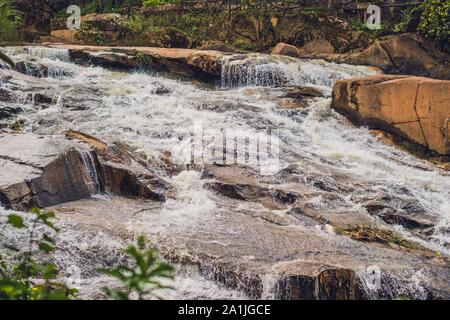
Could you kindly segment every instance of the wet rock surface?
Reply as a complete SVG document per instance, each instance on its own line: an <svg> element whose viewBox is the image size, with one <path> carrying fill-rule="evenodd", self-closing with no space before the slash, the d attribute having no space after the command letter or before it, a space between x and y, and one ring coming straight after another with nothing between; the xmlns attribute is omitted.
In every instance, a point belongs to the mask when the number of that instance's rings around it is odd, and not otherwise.
<svg viewBox="0 0 450 320"><path fill-rule="evenodd" d="M433 253L420 250L403 248L399 246L362 242L318 230L316 226L294 225L280 225L269 220L245 214L246 205L238 200L221 202L218 215L207 217L197 216L189 221L182 217L162 212L160 207L142 203L138 200L129 200L121 198L114 198L110 201L94 200L85 200L59 205L50 209L55 210L60 218L83 225L94 225L108 232L114 232L108 227L121 224L119 217L125 215L132 217L129 221L132 225L143 223L142 230L149 239L158 239L162 253L169 259L173 261L198 265L201 274L228 287L240 290L254 298L303 299L357 299L373 297L392 299L401 296L407 296L411 298L444 298L449 296L446 288L449 272L446 261L435 257ZM379 280L387 284L373 291L366 289L366 283L370 278L368 268L375 265L383 270ZM410 279L419 270L426 275L419 289ZM208 225L212 222L218 227L211 229ZM147 219L149 214L153 219Z"/></svg>
<svg viewBox="0 0 450 320"><path fill-rule="evenodd" d="M4 206L17 210L26 210L35 206L44 207L89 197L95 194L107 192L126 196L148 198L164 202L166 198L165 194L170 188L169 184L154 175L151 171L140 165L136 161L128 150L113 145L102 152L89 140L82 140L86 145L75 140L71 141L57 136L41 136L33 134L5 134L0 137L0 156L4 173L1 178L0 187L1 198ZM88 147L92 143L93 151Z"/></svg>
<svg viewBox="0 0 450 320"><path fill-rule="evenodd" d="M345 118L330 110L327 88L333 81L368 71L316 61L306 63L287 57L236 55L230 61L236 68L222 75L222 87L205 89L180 81L138 73L113 72L102 68L92 68L57 62L70 70L75 69L74 79L37 78L10 71L0 71L1 84L8 94L19 90L58 98L47 105L20 103L23 119L29 124L22 134L1 133L0 148L1 187L0 192L3 205L23 210L36 205L55 210L68 235L67 242L73 254L60 258L81 266L88 282L101 262L115 263L113 244L129 242L133 235L144 234L170 261L195 267L198 275L254 298L307 299L359 299L407 297L425 299L448 298L448 256L445 250L446 225L442 218L448 176L433 166L417 160L400 151L388 148L365 131L349 125ZM207 137L220 124L227 124L239 138L281 127L280 152L276 170L265 173L248 164L220 164L220 154L215 153L215 164L185 162L182 157L192 142L192 120L203 119ZM280 99L306 100L308 105L301 109L281 109L278 104ZM293 67L301 81L284 86L274 80L281 75L287 83ZM73 244L83 237L99 247L95 253ZM186 59L185 51L168 51L169 59ZM11 107L17 103L17 97L6 95L5 102ZM270 155L265 154L258 162L272 166ZM47 55L58 53L57 49L44 48ZM245 88L236 88L233 83L250 84Z"/></svg>

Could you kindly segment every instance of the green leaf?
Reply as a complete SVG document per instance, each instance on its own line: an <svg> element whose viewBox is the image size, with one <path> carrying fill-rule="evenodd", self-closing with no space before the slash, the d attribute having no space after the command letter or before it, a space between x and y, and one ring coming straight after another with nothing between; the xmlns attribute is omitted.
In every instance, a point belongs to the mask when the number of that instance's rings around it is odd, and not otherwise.
<svg viewBox="0 0 450 320"><path fill-rule="evenodd" d="M23 228L25 227L23 218L20 216L13 214L12 214L8 216L8 221L6 222L16 228Z"/></svg>
<svg viewBox="0 0 450 320"><path fill-rule="evenodd" d="M42 271L43 278L46 280L48 280L56 278L58 271L57 267L53 264L50 263L45 265Z"/></svg>
<svg viewBox="0 0 450 320"><path fill-rule="evenodd" d="M118 290L108 288L104 287L106 288L103 288L103 291L108 298L114 300L129 300L129 298L127 294Z"/></svg>
<svg viewBox="0 0 450 320"><path fill-rule="evenodd" d="M46 252L44 253L49 253L54 250L54 247L49 244L46 242L40 242L38 245L38 246L40 250Z"/></svg>
<svg viewBox="0 0 450 320"><path fill-rule="evenodd" d="M137 245L140 250L144 250L146 246L146 240L145 236L142 235L138 237L137 241Z"/></svg>

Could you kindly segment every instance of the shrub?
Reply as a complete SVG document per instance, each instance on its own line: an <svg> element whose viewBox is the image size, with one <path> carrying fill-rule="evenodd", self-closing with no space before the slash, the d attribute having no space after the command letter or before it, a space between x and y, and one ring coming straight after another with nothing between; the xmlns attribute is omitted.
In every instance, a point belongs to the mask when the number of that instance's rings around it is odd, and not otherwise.
<svg viewBox="0 0 450 320"><path fill-rule="evenodd" d="M443 49L450 50L450 0L426 0L419 4L409 8L404 11L401 21L396 26L396 31L400 32L405 31L411 32L411 31L420 33L435 40Z"/></svg>
<svg viewBox="0 0 450 320"><path fill-rule="evenodd" d="M7 246L8 251L10 252L8 262L0 255L0 300L67 300L75 297L76 290L68 287L64 284L55 280L59 272L57 268L53 263L45 262L38 262L35 257L40 253L47 255L51 253L54 249L55 241L53 237L58 231L52 221L55 216L53 212L40 210L35 208L30 212L33 216L29 227L21 216L14 214L9 214L7 222L11 227L18 229L28 229L28 240L24 251L14 247ZM40 234L36 234L39 228L45 229Z"/></svg>
<svg viewBox="0 0 450 320"><path fill-rule="evenodd" d="M20 13L13 7L14 2L11 0L0 0L0 41L4 41L9 39L14 33L16 29L20 26L22 21Z"/></svg>
<svg viewBox="0 0 450 320"><path fill-rule="evenodd" d="M171 287L161 284L160 280L165 279L173 279L173 274L174 268L170 265L157 259L158 255L156 249L148 248L144 236L139 236L137 246L131 245L127 247L124 251L127 256L131 261L128 265L123 264L113 268L105 268L98 270L101 272L119 280L125 288L123 290L107 288L103 288L104 293L108 298L116 300L128 300L132 294L136 294L140 301L150 296L154 296L159 298L154 292L155 289L171 289Z"/></svg>
<svg viewBox="0 0 450 320"><path fill-rule="evenodd" d="M4 256L0 255L0 300L63 300L76 299L77 290L70 288L65 284L56 280L59 273L57 266L47 261L50 255L55 249L55 236L59 231L52 222L56 215L50 211L43 211L36 208L31 210L31 219L25 219L21 216L16 214L7 215L7 223L11 228L27 230L27 241L22 249L14 247L8 244L2 244ZM157 297L153 290L158 289L167 289L171 288L158 282L163 279L173 279L174 268L170 265L159 260L157 250L147 247L144 237L138 237L137 245L130 245L123 251L128 258L128 262L109 269L105 268L98 271L119 280L121 289L102 288L107 298L118 300L129 300L134 293L140 299Z"/></svg>
<svg viewBox="0 0 450 320"><path fill-rule="evenodd" d="M425 36L434 38L440 43L448 46L450 41L450 0L425 0L421 5L422 14L418 28L418 31L425 35Z"/></svg>

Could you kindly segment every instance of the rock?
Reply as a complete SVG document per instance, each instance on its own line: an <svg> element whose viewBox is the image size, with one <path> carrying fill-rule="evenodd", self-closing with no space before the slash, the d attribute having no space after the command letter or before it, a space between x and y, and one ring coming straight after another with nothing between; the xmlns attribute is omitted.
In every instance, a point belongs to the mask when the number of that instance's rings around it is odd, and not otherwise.
<svg viewBox="0 0 450 320"><path fill-rule="evenodd" d="M278 104L279 108L286 109L304 109L308 107L309 105L307 99L284 98L280 98Z"/></svg>
<svg viewBox="0 0 450 320"><path fill-rule="evenodd" d="M169 184L155 175L151 170L145 167L136 160L136 155L119 145L111 144L107 148L98 140L88 135L71 131L67 134L86 143L68 140L58 136L41 136L33 134L13 134L0 135L0 157L5 174L0 177L0 198L4 206L17 210L27 210L34 206L43 207L90 197L91 195L106 192L133 197L140 197L163 202L170 190Z"/></svg>
<svg viewBox="0 0 450 320"><path fill-rule="evenodd" d="M0 197L6 207L18 210L27 210L34 206L42 207L79 199L84 197L88 197L90 193L89 184L93 182L84 165L81 151L77 150L74 145L70 145L61 140L29 134L19 135L5 135L0 137L0 157L3 161L2 168L5 172L0 179Z"/></svg>
<svg viewBox="0 0 450 320"><path fill-rule="evenodd" d="M104 31L109 31L111 32L116 31L120 31L121 27L121 23L126 19L122 15L115 13L92 13L82 17L81 20L82 27L90 29L96 29Z"/></svg>
<svg viewBox="0 0 450 320"><path fill-rule="evenodd" d="M282 93L278 98L278 104L280 108L285 109L303 109L309 106L309 99L319 97L324 97L324 94L320 90L313 87L292 87L284 89Z"/></svg>
<svg viewBox="0 0 450 320"><path fill-rule="evenodd" d="M297 58L300 57L298 49L294 46L284 43L278 43L274 48L271 53L272 54L280 55L284 55Z"/></svg>
<svg viewBox="0 0 450 320"><path fill-rule="evenodd" d="M325 39L316 39L310 42L309 42L299 49L301 52L308 53L314 53L318 52L326 54L330 54L335 53L335 49L329 41Z"/></svg>
<svg viewBox="0 0 450 320"><path fill-rule="evenodd" d="M167 260L196 265L203 276L229 288L241 290L254 299L268 298L287 299L393 299L401 297L412 299L436 299L449 297L448 284L449 268L445 258L436 258L433 252L428 252L396 246L386 246L380 243L355 241L345 236L320 232L317 224L293 223L281 224L276 220L270 220L265 216L247 213L249 210L264 211L260 206L252 207L251 203L221 197L211 212L200 207L198 212L187 215L182 203L179 211L172 214L153 202L114 196L110 199L91 199L62 204L48 209L55 211L61 220L69 222L71 227L75 224L79 230L92 230L128 239L134 231L129 229L130 220L124 218L124 213L136 219L131 221L146 224L141 233L158 246L159 251ZM374 265L380 272L372 277ZM366 288L370 281L378 281L370 288ZM276 216L282 216L283 212L278 212ZM418 276L420 283L415 282Z"/></svg>
<svg viewBox="0 0 450 320"><path fill-rule="evenodd" d="M70 51L70 55L71 59L81 62L98 65L106 67L121 69L133 69L139 67L139 63L137 57L129 54L118 52L98 51L100 52L94 51L94 52L82 50L75 49Z"/></svg>
<svg viewBox="0 0 450 320"><path fill-rule="evenodd" d="M332 107L339 112L347 116L351 121L357 125L367 126L373 129L379 129L395 134L435 152L444 155L450 154L450 102L448 94L450 90L450 81L436 80L425 78L402 76L375 75L370 77L351 79L339 81L334 85Z"/></svg>
<svg viewBox="0 0 450 320"><path fill-rule="evenodd" d="M79 30L53 30L55 31L51 31L50 37L42 37L41 36L40 41L59 42L71 44L76 44L80 43L80 40L76 37L79 32Z"/></svg>
<svg viewBox="0 0 450 320"><path fill-rule="evenodd" d="M22 108L18 107L4 106L0 104L0 120L12 118L16 116L17 114L22 112L23 110ZM1 95L1 89L0 91L0 97Z"/></svg>
<svg viewBox="0 0 450 320"><path fill-rule="evenodd" d="M9 64L6 63L2 60L0 60L0 69L11 69L11 66L10 68Z"/></svg>
<svg viewBox="0 0 450 320"><path fill-rule="evenodd" d="M107 147L106 143L92 136L79 131L71 130L69 130L65 132L66 137L84 142L86 143L97 152L102 155L104 155L106 151Z"/></svg>
<svg viewBox="0 0 450 320"><path fill-rule="evenodd" d="M2 88L0 88L0 101L11 102L15 102L20 101L22 104L25 99L26 103L31 103L35 105L45 105L55 103L58 97L58 96L54 88L50 85L41 81L37 78L22 74L14 70L6 70L0 69L0 82L2 82Z"/></svg>
<svg viewBox="0 0 450 320"><path fill-rule="evenodd" d="M56 45L50 45L52 47L69 49L71 59L84 63L98 64L110 67L114 67L130 69L134 69L142 63L151 66L153 70L165 71L187 77L210 82L214 82L220 79L221 71L221 58L229 54L217 51L205 51L190 49L162 48L138 47L108 47L88 46L66 45Z"/></svg>
<svg viewBox="0 0 450 320"><path fill-rule="evenodd" d="M287 88L281 97L284 98L302 99L306 98L323 97L324 97L324 95L319 89L312 87L293 87L291 88Z"/></svg>
<svg viewBox="0 0 450 320"><path fill-rule="evenodd" d="M208 50L224 52L233 53L243 53L243 51L223 42L224 41L208 41L201 46L195 49L202 50Z"/></svg>
<svg viewBox="0 0 450 320"><path fill-rule="evenodd" d="M50 68L40 63L35 62L30 60L31 61L21 61L17 62L15 70L23 74L39 78L53 77L55 78L68 77L74 75L70 71L64 70L66 69L56 67Z"/></svg>
<svg viewBox="0 0 450 320"><path fill-rule="evenodd" d="M379 46L385 50L389 59L389 64L385 71L390 73L407 74L450 80L450 55L440 51L431 40L423 38L415 34L406 34L404 35L387 37L379 41Z"/></svg>
<svg viewBox="0 0 450 320"><path fill-rule="evenodd" d="M353 64L356 65L369 65L381 68L384 72L393 74L422 76L446 80L450 80L450 69L449 67L450 55L438 49L432 41L415 34L404 34L400 35L391 35L372 42L368 47L355 52L350 52L339 54L335 54L324 52L312 52L300 51L300 57L307 58L323 59L332 62Z"/></svg>
<svg viewBox="0 0 450 320"><path fill-rule="evenodd" d="M298 261L286 262L276 265L276 269L280 279L277 281L275 289L275 298L283 300L354 300L362 298L363 293L354 270L337 268L331 265L329 266L312 262Z"/></svg>
<svg viewBox="0 0 450 320"><path fill-rule="evenodd" d="M48 68L45 66L39 63L26 61L21 61L16 63L16 70L23 74L40 78L48 77Z"/></svg>

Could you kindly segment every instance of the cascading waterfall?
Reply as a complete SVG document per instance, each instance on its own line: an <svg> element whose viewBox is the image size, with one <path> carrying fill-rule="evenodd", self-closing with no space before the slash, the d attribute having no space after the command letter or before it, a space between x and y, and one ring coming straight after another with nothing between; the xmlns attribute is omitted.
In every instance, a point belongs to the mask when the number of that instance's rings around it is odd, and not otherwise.
<svg viewBox="0 0 450 320"><path fill-rule="evenodd" d="M73 78L61 77L57 74L43 81L57 88L64 88L60 92L69 101L81 101L87 109L77 110L62 107L36 108L22 116L32 125L27 129L40 134L55 134L71 128L108 140L119 139L135 147L150 159L158 159L158 152L171 152L174 165L180 165L173 150L189 148L195 121L201 121L206 132L213 136L218 126L231 130L236 137L242 139L268 129L280 129L281 168L286 168L286 163L299 163L305 170L295 177L307 184L310 174L334 191L335 199L327 201L328 192L307 201L308 206L339 212L350 211L365 211L359 197L386 193L393 197L418 204L430 216L439 221L433 234L422 243L430 248L448 255L448 216L450 179L442 172L403 152L388 147L377 141L366 129L349 127L343 119L330 109L330 98L316 98L306 110L287 110L279 108L277 95L284 86L315 86L329 96L335 80L374 74L378 72L369 68L265 55L230 55L222 60L221 90L202 89L192 84L142 73L112 72L101 68L77 66L67 62L68 54L65 50L42 48L29 48L25 53L51 68L71 71ZM231 239L245 228L244 234L252 233L251 226L221 223L238 219L241 211L250 214L261 212L262 206L241 202L234 215L220 209L229 200L213 196L205 191L200 171L182 171L179 175L167 177L178 193L161 206L158 212L150 210L136 210L134 215L114 215L110 212L123 212L123 206L109 210L110 215L98 222L99 212L93 215L94 223L119 226L133 234L155 231L154 242L171 245L181 252L201 234L202 246L213 246L219 256L225 256L229 247L241 247ZM93 154L87 150L79 149L84 168L85 180L93 195L102 192ZM74 225L64 231L62 238L70 244L81 238L87 252L95 257L103 249L109 253L118 249L102 248L91 252L89 228ZM238 297L225 290L219 291L216 286L206 285L190 274L181 286L198 288L199 296L187 291L185 297L201 297L207 290L206 297L213 297L216 291L224 297ZM356 191L349 191L331 177L329 171L353 177L358 184ZM270 272L262 280L264 297L273 298L276 279ZM75 264L85 267L86 259L83 252L60 258L64 266ZM95 238L98 246L107 246L115 241L110 234ZM278 217L288 217L287 211L263 208ZM257 260L249 252L235 255L247 259L249 264ZM10 49L17 60L24 56L24 49ZM264 234L255 234L257 241L264 242ZM209 140L208 148L214 148L216 141ZM94 266L89 266L89 274L94 273ZM285 226L285 230L303 226ZM365 255L369 261L372 253L368 251ZM307 229L310 234L321 230ZM400 233L407 235L406 231L399 228ZM360 278L368 277L362 272ZM186 238L177 238L187 233Z"/></svg>
<svg viewBox="0 0 450 320"><path fill-rule="evenodd" d="M84 165L85 170L86 168L85 181L91 190L91 194L94 195L98 194L102 191L101 190L100 184L94 158L93 159L92 153L88 150L83 150L77 147L77 151L79 155L80 155Z"/></svg>
<svg viewBox="0 0 450 320"><path fill-rule="evenodd" d="M17 56L24 55L28 55L35 58L44 59L50 59L64 61L70 61L70 57L69 50L65 49L51 48L44 47L26 46L28 47L20 46L12 47L6 47L6 53L12 55Z"/></svg>
<svg viewBox="0 0 450 320"><path fill-rule="evenodd" d="M283 72L279 65L275 62L270 62L263 59L262 61L251 61L231 60L223 59L222 61L221 82L222 88L228 88L250 86L263 86L267 87L271 86L275 87L285 85L289 80Z"/></svg>
<svg viewBox="0 0 450 320"><path fill-rule="evenodd" d="M221 84L222 88L229 88L249 86L264 87L293 86L303 86L307 85L314 86L324 89L325 92L330 94L333 83L338 80L352 77L356 77L379 73L376 69L369 72L367 68L342 64L330 63L320 60L309 61L296 59L284 56L278 56L258 54L251 54L249 55L234 55L222 57Z"/></svg>

